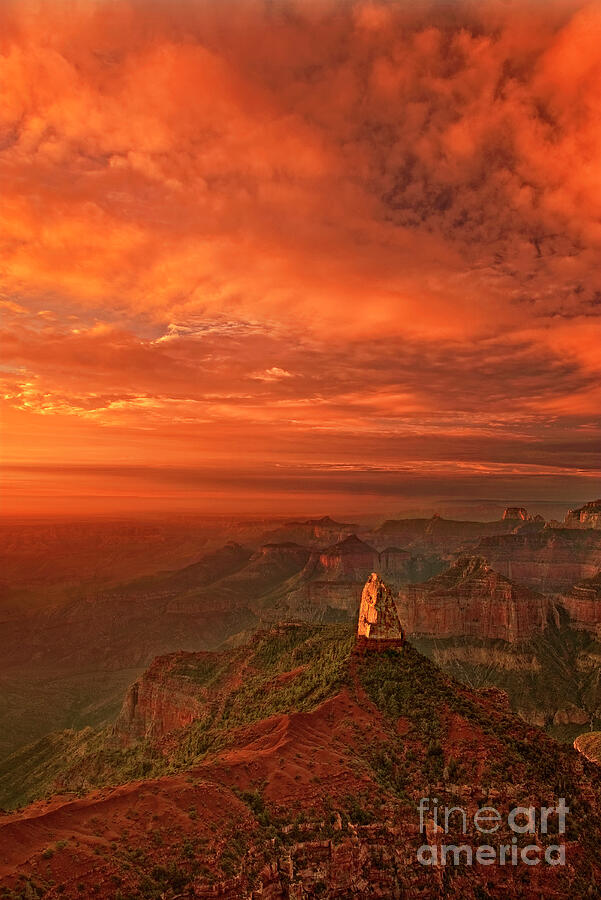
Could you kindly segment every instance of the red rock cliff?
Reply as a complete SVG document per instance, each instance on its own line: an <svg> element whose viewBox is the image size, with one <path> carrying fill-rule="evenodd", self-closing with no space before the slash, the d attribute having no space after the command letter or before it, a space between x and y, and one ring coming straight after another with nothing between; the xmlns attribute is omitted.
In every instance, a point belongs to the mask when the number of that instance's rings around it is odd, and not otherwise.
<svg viewBox="0 0 601 900"><path fill-rule="evenodd" d="M558 602L569 615L573 628L595 631L601 628L601 572L592 578L576 584L569 592L561 595Z"/></svg>
<svg viewBox="0 0 601 900"><path fill-rule="evenodd" d="M591 529L585 530L546 527L538 532L520 531L512 534L491 536L481 540L476 549L477 553L485 558L493 569L506 577L519 583L540 591L557 593L569 590L575 583L594 576L601 567L601 533Z"/></svg>
<svg viewBox="0 0 601 900"><path fill-rule="evenodd" d="M524 507L507 507L504 511L503 520L529 521L531 517L528 512Z"/></svg>
<svg viewBox="0 0 601 900"><path fill-rule="evenodd" d="M334 572L339 575L360 575L364 578L366 574L376 568L379 562L379 554L371 546L360 540L356 535L352 535L321 552L319 557L319 561L324 570L330 573Z"/></svg>
<svg viewBox="0 0 601 900"><path fill-rule="evenodd" d="M501 639L510 642L525 640L544 630L553 608L549 599L527 588L516 585L495 571L480 557L462 557L446 572L422 584L409 586L401 590L397 603L401 620L408 634L440 638L466 636L492 640Z"/></svg>
<svg viewBox="0 0 601 900"><path fill-rule="evenodd" d="M565 517L565 523L567 527L573 527L601 529L601 499L597 500L591 501L580 508L570 510Z"/></svg>
<svg viewBox="0 0 601 900"><path fill-rule="evenodd" d="M215 666L219 654L178 652L167 656L158 657L144 673L128 690L120 713L114 727L115 737L122 746L127 746L141 739L147 738L156 742L171 732L184 727L207 712L213 698L210 692L196 681L185 677L189 661L193 660L196 672L205 657L208 670Z"/></svg>

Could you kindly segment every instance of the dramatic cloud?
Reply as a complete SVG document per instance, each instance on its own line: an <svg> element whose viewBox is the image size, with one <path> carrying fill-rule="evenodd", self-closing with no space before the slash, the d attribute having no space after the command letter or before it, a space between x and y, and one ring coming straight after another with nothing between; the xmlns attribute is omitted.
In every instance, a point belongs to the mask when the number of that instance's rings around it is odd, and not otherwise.
<svg viewBox="0 0 601 900"><path fill-rule="evenodd" d="M484 493L486 480L518 474L525 494L544 488L577 500L597 492L601 353L601 8L597 2L428 2L319 0L90 0L86 2L7 0L0 7L0 305L7 462L32 472L28 490L35 496L35 466L78 466L138 466L158 485L160 466L220 474L221 493L236 492L234 472L254 480L259 510L265 492L281 497L283 470L331 473L299 480L315 497L360 487L366 471L373 496L410 494L410 473L452 493L469 470L466 493ZM94 469L94 492L112 493L111 476ZM70 477L56 468L56 497Z"/></svg>

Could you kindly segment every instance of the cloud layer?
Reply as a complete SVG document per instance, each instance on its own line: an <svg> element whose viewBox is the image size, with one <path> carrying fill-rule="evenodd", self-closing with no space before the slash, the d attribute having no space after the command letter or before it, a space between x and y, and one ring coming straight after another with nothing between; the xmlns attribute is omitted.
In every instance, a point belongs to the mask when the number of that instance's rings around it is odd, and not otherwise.
<svg viewBox="0 0 601 900"><path fill-rule="evenodd" d="M518 475L527 494L545 478L551 492L580 498L597 492L601 353L601 56L601 8L598 3L459 2L455 3L228 1L33 3L15 0L0 7L0 175L4 186L0 219L2 375L9 464L30 468L33 498L36 466L57 467L52 497L61 495L66 466L128 465L223 473L216 482L232 494L233 473L253 478L258 497L281 490L273 467L318 473L339 465L349 491L348 472L368 473L376 494L404 495L408 481L389 474L400 470L453 491L469 472L468 493L484 494L499 475ZM94 492L111 494L111 478L94 475Z"/></svg>

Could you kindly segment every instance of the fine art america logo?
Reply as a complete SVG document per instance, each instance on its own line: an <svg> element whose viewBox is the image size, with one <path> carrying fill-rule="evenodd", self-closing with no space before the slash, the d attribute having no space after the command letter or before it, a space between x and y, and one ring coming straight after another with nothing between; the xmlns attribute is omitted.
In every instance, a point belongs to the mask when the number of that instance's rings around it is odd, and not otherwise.
<svg viewBox="0 0 601 900"><path fill-rule="evenodd" d="M468 865L517 865L521 863L530 866L535 866L541 863L551 866L565 865L565 843L556 843L543 846L541 836L547 835L550 830L553 835L561 835L565 833L566 814L570 813L564 798L560 798L557 806L548 807L542 806L539 811L533 806L517 806L511 809L506 818L495 807L487 806L478 808L471 817L463 807L439 807L437 799L421 798L419 803L420 833L427 837L428 842L421 845L417 852L417 859L423 866ZM468 834L468 821L470 834L479 835L494 835L501 829L508 835L512 833L509 844L489 838L490 843L483 843L476 847L466 843L452 844L443 842L451 829L464 835ZM523 846L518 845L518 836L522 836ZM532 836L529 843L525 843L527 836Z"/></svg>

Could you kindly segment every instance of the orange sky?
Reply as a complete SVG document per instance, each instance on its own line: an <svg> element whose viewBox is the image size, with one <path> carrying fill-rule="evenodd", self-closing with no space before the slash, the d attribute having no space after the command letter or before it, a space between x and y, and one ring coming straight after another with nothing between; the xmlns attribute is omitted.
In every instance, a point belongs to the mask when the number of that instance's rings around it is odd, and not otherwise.
<svg viewBox="0 0 601 900"><path fill-rule="evenodd" d="M0 298L4 510L11 513L188 508L214 512L393 508L417 496L589 499L600 491L601 254L601 4L499 0L443 3L252 0L87 0L37 3L5 0L0 7Z"/></svg>

